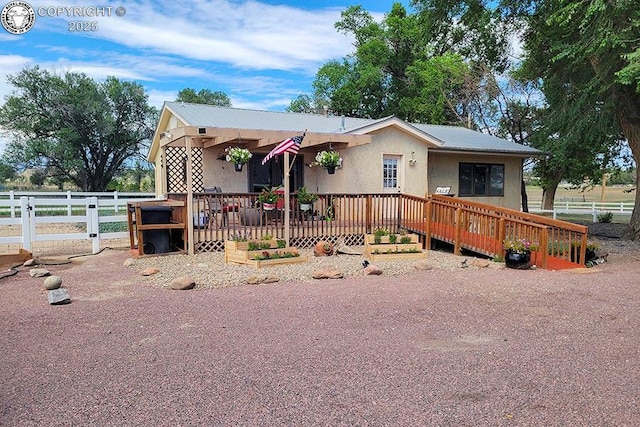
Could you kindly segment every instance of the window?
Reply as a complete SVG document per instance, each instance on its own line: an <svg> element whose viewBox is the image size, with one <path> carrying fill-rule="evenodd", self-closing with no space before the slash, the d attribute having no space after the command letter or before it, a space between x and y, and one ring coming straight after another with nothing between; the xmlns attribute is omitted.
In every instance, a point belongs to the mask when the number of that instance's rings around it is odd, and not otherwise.
<svg viewBox="0 0 640 427"><path fill-rule="evenodd" d="M398 188L398 166L399 160L397 157L383 156L383 189L394 189Z"/></svg>
<svg viewBox="0 0 640 427"><path fill-rule="evenodd" d="M483 164L459 163L459 192L460 196L504 196L504 164Z"/></svg>

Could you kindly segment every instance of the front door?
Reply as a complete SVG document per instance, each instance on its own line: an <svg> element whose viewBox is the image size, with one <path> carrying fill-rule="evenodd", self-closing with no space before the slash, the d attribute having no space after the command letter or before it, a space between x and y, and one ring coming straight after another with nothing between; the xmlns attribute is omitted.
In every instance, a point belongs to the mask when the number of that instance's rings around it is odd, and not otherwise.
<svg viewBox="0 0 640 427"><path fill-rule="evenodd" d="M259 192L264 188L283 186L284 168L284 156L278 156L270 160L266 164L262 165L262 161L267 154L256 154L250 159L249 166L249 175L248 192ZM290 172L290 179L289 183L291 192L295 191L300 187L304 185L304 163L303 156L299 155L295 157L294 164ZM294 156L291 156L290 161L293 161Z"/></svg>

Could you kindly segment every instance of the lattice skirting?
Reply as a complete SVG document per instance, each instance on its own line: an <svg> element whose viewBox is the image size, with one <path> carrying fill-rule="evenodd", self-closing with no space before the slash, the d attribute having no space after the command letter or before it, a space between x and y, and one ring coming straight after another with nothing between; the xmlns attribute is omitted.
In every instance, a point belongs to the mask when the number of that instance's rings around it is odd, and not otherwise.
<svg viewBox="0 0 640 427"><path fill-rule="evenodd" d="M335 245L339 240L347 246L360 246L364 245L364 234L349 234L351 235L331 236L320 236L308 237L292 238L290 241L290 245L298 248L313 248L318 241L325 240ZM224 251L224 241L203 241L195 243L195 252L211 252Z"/></svg>

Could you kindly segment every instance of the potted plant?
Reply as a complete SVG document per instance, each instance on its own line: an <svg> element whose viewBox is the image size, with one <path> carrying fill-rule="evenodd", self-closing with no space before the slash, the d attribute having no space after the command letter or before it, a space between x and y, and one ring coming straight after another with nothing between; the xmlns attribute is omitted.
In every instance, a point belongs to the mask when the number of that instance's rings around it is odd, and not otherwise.
<svg viewBox="0 0 640 427"><path fill-rule="evenodd" d="M226 151L226 161L234 164L235 170L238 172L242 171L242 166L247 163L252 156L252 153L248 149L237 147L227 147Z"/></svg>
<svg viewBox="0 0 640 427"><path fill-rule="evenodd" d="M308 192L305 186L299 188L296 194L297 199L300 204L300 209L303 211L309 211L312 207L314 202L318 200L318 195L313 193Z"/></svg>
<svg viewBox="0 0 640 427"><path fill-rule="evenodd" d="M523 238L518 239L511 237L503 240L503 247L505 251L505 264L507 268L524 269L528 269L531 265L531 251L537 249L537 244Z"/></svg>
<svg viewBox="0 0 640 427"><path fill-rule="evenodd" d="M321 166L326 168L329 174L335 173L335 169L337 166L341 166L342 162L339 152L331 150L325 150L317 153L315 160Z"/></svg>
<svg viewBox="0 0 640 427"><path fill-rule="evenodd" d="M277 202L280 196L277 192L276 193L277 188L273 188L269 189L265 187L258 196L258 200L262 205L263 209L268 211L270 210L274 210Z"/></svg>

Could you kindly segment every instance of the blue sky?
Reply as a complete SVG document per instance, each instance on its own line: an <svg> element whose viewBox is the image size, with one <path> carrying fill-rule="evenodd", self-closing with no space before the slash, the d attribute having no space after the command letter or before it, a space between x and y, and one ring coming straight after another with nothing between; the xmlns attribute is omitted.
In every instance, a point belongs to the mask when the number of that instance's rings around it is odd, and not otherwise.
<svg viewBox="0 0 640 427"><path fill-rule="evenodd" d="M342 57L352 51L351 40L334 29L333 25L340 17L340 12L350 5L359 4L379 19L391 9L392 2L375 0L362 1L342 0L320 1L248 1L198 0L190 2L177 2L173 0L147 1L91 2L87 0L53 1L27 1L36 12L36 23L30 31L22 35L13 35L0 28L0 97L4 98L13 89L6 83L6 75L16 73L27 66L39 65L50 70L83 72L98 80L110 75L139 82L146 88L151 103L159 108L164 100L173 100L180 89L190 87L224 91L229 95L234 107L276 110L283 110L295 96L308 91L317 69L328 60ZM112 7L112 17L71 17L53 12L58 6L73 7ZM69 31L80 22L93 22L97 25L96 31ZM115 7L124 7L127 13L121 17L114 14ZM9 2L0 0L0 7Z"/></svg>

